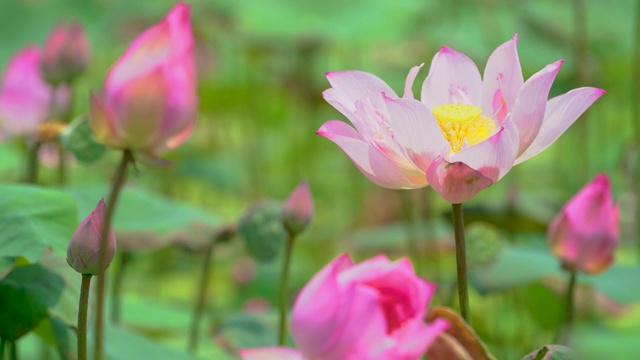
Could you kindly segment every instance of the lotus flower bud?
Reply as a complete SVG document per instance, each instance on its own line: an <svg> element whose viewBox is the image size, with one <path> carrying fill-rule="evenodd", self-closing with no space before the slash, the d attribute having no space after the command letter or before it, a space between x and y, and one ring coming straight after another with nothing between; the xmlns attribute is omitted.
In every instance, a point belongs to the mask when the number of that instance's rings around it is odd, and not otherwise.
<svg viewBox="0 0 640 360"><path fill-rule="evenodd" d="M110 70L106 78L103 94L92 96L91 117L91 125L97 139L106 146L113 148L131 150L154 158L163 153L178 146L190 136L195 123L197 102L193 47L193 39L189 6L179 2L163 20L140 35Z"/></svg>
<svg viewBox="0 0 640 360"><path fill-rule="evenodd" d="M103 226L104 215L106 208L104 199L101 199L94 210L83 220L74 233L69 244L67 252L67 262L73 269L82 274L100 275L107 269L115 254L116 246L116 240L112 229L109 229L108 249L100 249ZM99 260L99 255L101 251L107 251L106 262L104 269L100 269L98 264Z"/></svg>
<svg viewBox="0 0 640 360"><path fill-rule="evenodd" d="M40 69L43 77L47 82L55 86L62 83L68 83L85 71L89 61L90 53L90 48L83 27L78 23L75 22L67 25L57 25L51 32L44 46L42 61L40 65Z"/></svg>
<svg viewBox="0 0 640 360"><path fill-rule="evenodd" d="M312 194L311 193L307 181L303 180L293 191L285 202L282 208L282 220L287 229L295 234L299 234L301 232L308 226L312 219L314 214Z"/></svg>
<svg viewBox="0 0 640 360"><path fill-rule="evenodd" d="M601 174L596 177L571 199L554 219L550 225L548 233L549 244L554 254L561 259L565 268L581 271L590 274L600 273L610 266L614 257L613 253L619 242L619 206L613 203L611 185L608 178L605 174Z"/></svg>

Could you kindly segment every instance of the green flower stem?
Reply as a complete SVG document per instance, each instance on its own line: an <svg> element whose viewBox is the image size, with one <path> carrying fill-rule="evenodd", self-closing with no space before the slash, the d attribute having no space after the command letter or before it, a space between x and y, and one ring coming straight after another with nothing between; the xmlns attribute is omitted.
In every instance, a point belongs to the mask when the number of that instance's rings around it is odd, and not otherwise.
<svg viewBox="0 0 640 360"><path fill-rule="evenodd" d="M471 316L468 295L467 267L466 258L466 248L464 232L464 221L462 203L452 204L452 213L454 229L457 271L457 279L459 303L462 317L471 326Z"/></svg>
<svg viewBox="0 0 640 360"><path fill-rule="evenodd" d="M113 273L113 284L111 290L111 309L110 313L112 324L120 324L121 306L121 294L124 277L125 272L131 258L132 254L127 251L122 251L119 258L119 262L112 271Z"/></svg>
<svg viewBox="0 0 640 360"><path fill-rule="evenodd" d="M15 340L10 342L10 359L12 360L16 360L18 359L17 350L17 343Z"/></svg>
<svg viewBox="0 0 640 360"><path fill-rule="evenodd" d="M200 280L198 288L197 300L194 307L190 330L188 345L188 351L192 354L197 353L200 324L200 321L203 317L204 312L207 300L208 286L210 281L211 265L214 253L214 249L216 244L227 240L234 236L236 230L234 225L228 225L220 231L216 233L212 239L206 247L202 264Z"/></svg>
<svg viewBox="0 0 640 360"><path fill-rule="evenodd" d="M553 343L560 344L565 344L568 342L571 332L573 324L574 316L574 296L575 288L577 280L577 272L574 268L573 270L568 270L570 277L565 299L565 316L564 323L560 327Z"/></svg>
<svg viewBox="0 0 640 360"><path fill-rule="evenodd" d="M631 123L634 124L634 141L631 143L636 145L632 149L637 154L640 150L640 89L636 86L632 86L631 91L632 97L631 102L633 105L633 117ZM633 67L634 69L633 84L637 84L640 80L640 0L636 1L635 27L634 42L634 50ZM640 199L640 156L636 155L635 172L631 177L635 188L635 195L637 200ZM640 221L635 221L635 233L637 241L638 259L640 264ZM636 199L636 205L638 203Z"/></svg>
<svg viewBox="0 0 640 360"><path fill-rule="evenodd" d="M108 246L108 236L111 225L112 219L120 192L126 180L127 168L128 164L134 161L132 153L128 150L124 150L122 159L114 177L111 192L107 204L103 224L101 236L101 249L106 249ZM106 269L103 274L98 275L96 294L96 320L94 336L95 352L95 360L103 360L104 345L103 340L104 336L103 333L105 290L105 285L106 281L105 277ZM106 260L107 251L100 251L100 255L97 268L102 269L106 267L107 259Z"/></svg>
<svg viewBox="0 0 640 360"><path fill-rule="evenodd" d="M61 187L62 186L66 185L66 176L67 170L66 155L65 157L66 152L64 147L61 142L56 142L59 159L58 166L58 183Z"/></svg>
<svg viewBox="0 0 640 360"><path fill-rule="evenodd" d="M287 236L285 246L285 252L283 258L280 286L280 301L279 322L278 345L283 346L286 338L288 299L287 295L288 289L288 281L291 258L295 238L295 234L287 228Z"/></svg>
<svg viewBox="0 0 640 360"><path fill-rule="evenodd" d="M27 161L27 165L25 177L25 182L33 184L37 183L39 167L39 160L38 156L40 147L41 147L42 143L38 141L36 141L29 147Z"/></svg>
<svg viewBox="0 0 640 360"><path fill-rule="evenodd" d="M4 360L5 349L6 345L6 341L5 339L0 337L0 360Z"/></svg>
<svg viewBox="0 0 640 360"><path fill-rule="evenodd" d="M87 315L90 284L92 276L91 274L82 274L82 278L80 295L78 313L77 336L77 360L87 360Z"/></svg>

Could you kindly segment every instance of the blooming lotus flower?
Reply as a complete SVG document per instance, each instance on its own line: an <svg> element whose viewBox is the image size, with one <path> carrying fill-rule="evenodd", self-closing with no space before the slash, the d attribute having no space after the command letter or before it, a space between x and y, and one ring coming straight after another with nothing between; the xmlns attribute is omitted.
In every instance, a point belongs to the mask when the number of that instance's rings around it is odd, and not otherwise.
<svg viewBox="0 0 640 360"><path fill-rule="evenodd" d="M365 176L378 185L389 188L413 189L430 185L448 202L459 203L469 200L481 190L501 179L513 166L536 155L551 145L605 90L594 88L579 88L547 101L549 91L563 60L547 65L524 83L516 47L517 35L499 47L489 57L482 79L476 66L467 56L444 46L433 58L429 72L423 84L420 101L414 99L411 88L421 66L412 67L407 77L403 96L399 97L384 81L369 73L358 71L328 72L326 76L332 87L323 93L325 99L351 121L355 129L341 121L328 121L321 126L318 133L334 142L346 153Z"/></svg>
<svg viewBox="0 0 640 360"><path fill-rule="evenodd" d="M576 270L591 274L596 274L605 270L613 261L613 253L619 242L619 206L613 203L611 185L608 177L604 174L599 174L569 201L551 223L548 232L549 244L554 254L562 260L564 267L572 270Z"/></svg>
<svg viewBox="0 0 640 360"><path fill-rule="evenodd" d="M42 76L49 83L55 85L62 83L69 83L84 71L88 64L90 54L89 45L83 27L78 23L75 22L67 25L58 25L53 28L44 46L41 67Z"/></svg>
<svg viewBox="0 0 640 360"><path fill-rule="evenodd" d="M52 109L67 107L69 100L69 92L67 87L62 87L54 94L53 90L42 78L40 73L41 51L35 46L27 46L18 52L10 61L4 73L0 89L0 133L7 137L34 134L41 124L52 116Z"/></svg>
<svg viewBox="0 0 640 360"><path fill-rule="evenodd" d="M283 205L282 210L282 218L283 222L289 230L296 234L298 234L304 230L310 223L313 218L314 209L313 208L313 200L307 181L305 180L300 183L289 196Z"/></svg>
<svg viewBox="0 0 640 360"><path fill-rule="evenodd" d="M412 360L419 359L433 340L449 326L445 320L437 320L430 324L425 324L424 319L428 303L435 289L434 285L426 282L416 276L408 260L404 259L392 263L384 256L375 257L356 265L347 254L343 254L326 266L312 278L299 295L293 308L291 323L291 331L298 349L279 348L245 349L240 352L243 360L272 359L374 360Z"/></svg>
<svg viewBox="0 0 640 360"><path fill-rule="evenodd" d="M100 275L108 268L115 254L116 246L116 240L112 229L109 229L108 249L101 249L101 237L103 226L104 214L106 210L104 199L101 199L94 210L83 220L74 233L70 241L67 252L67 262L73 269L82 274ZM105 269L100 269L98 264L101 251L107 251Z"/></svg>
<svg viewBox="0 0 640 360"><path fill-rule="evenodd" d="M106 78L103 95L92 96L91 125L97 139L108 147L130 150L154 157L176 147L189 137L195 125L197 101L194 64L193 41L189 6L179 2L161 22L150 28L138 37L111 69Z"/></svg>

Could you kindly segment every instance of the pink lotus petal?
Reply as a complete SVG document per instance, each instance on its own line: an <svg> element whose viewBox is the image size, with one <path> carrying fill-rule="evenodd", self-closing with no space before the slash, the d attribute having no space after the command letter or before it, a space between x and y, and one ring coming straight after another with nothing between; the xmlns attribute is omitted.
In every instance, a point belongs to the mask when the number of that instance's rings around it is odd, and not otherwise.
<svg viewBox="0 0 640 360"><path fill-rule="evenodd" d="M362 173L371 181L383 187L390 188L417 188L424 187L426 184L424 177L419 171L409 169L405 170L400 168L377 149L365 141L360 134L344 122L335 120L325 122L319 130L317 134L325 137L332 141L342 149L347 154Z"/></svg>
<svg viewBox="0 0 640 360"><path fill-rule="evenodd" d="M112 110L106 106L102 99L94 94L91 94L91 109L90 124L95 137L100 142L110 147L124 149L126 145L121 139L121 130L119 125L116 121L116 116Z"/></svg>
<svg viewBox="0 0 640 360"><path fill-rule="evenodd" d="M416 100L410 99L392 99L385 96L385 103L388 111L392 129L406 157L419 169L424 173L430 164L444 149L449 147L436 120L431 112L423 104Z"/></svg>
<svg viewBox="0 0 640 360"><path fill-rule="evenodd" d="M501 129L495 134L488 139L476 145L464 148L459 153L450 155L448 162L460 162L464 163L472 169L480 171L486 177L495 182L499 180L512 168L517 155L518 143L518 133L515 126L512 122L507 121L503 124Z"/></svg>
<svg viewBox="0 0 640 360"><path fill-rule="evenodd" d="M504 120L508 113L512 111L516 101L517 95L524 82L516 45L517 45L517 33L512 39L501 45L492 53L487 62L484 73L482 95L482 107L486 115L491 116L501 124Z"/></svg>
<svg viewBox="0 0 640 360"><path fill-rule="evenodd" d="M471 168L467 165L461 162L449 163L440 157L433 162L427 171L426 176L429 183L435 191L443 197L446 202L453 203L462 203L471 199L480 191L492 185L495 182L490 178L497 177L497 169L492 169L496 174L490 177L483 175L483 172L490 172L485 169L481 169L477 171Z"/></svg>
<svg viewBox="0 0 640 360"><path fill-rule="evenodd" d="M413 90L412 90L415 79L416 78L419 71L423 66L425 64L420 64L422 65L412 67L409 72L406 79L404 91L403 98L414 99Z"/></svg>
<svg viewBox="0 0 640 360"><path fill-rule="evenodd" d="M307 360L299 351L293 349L281 347L270 347L268 348L255 348L243 349L239 351L242 360Z"/></svg>
<svg viewBox="0 0 640 360"><path fill-rule="evenodd" d="M558 72L564 60L560 60L547 66L527 80L519 93L511 115L511 121L516 124L520 138L520 145L518 155L521 155L530 145L533 142L539 131L543 122L549 91Z"/></svg>
<svg viewBox="0 0 640 360"><path fill-rule="evenodd" d="M606 92L602 89L587 87L572 90L548 101L543 122L537 135L531 144L518 158L514 164L518 164L533 157L543 151L555 142L597 99Z"/></svg>
<svg viewBox="0 0 640 360"><path fill-rule="evenodd" d="M434 106L451 103L470 104L480 106L481 98L482 83L479 71L476 65L465 55L445 47L443 47L434 57L431 64L428 75L423 84L421 96L421 101L430 109Z"/></svg>
<svg viewBox="0 0 640 360"><path fill-rule="evenodd" d="M437 337L448 329L450 325L445 319L435 319L432 323L424 325L420 322L416 321L409 325L405 332L398 339L397 344L394 348L391 354L387 354L389 359L406 360L414 360L420 358L426 351L431 344Z"/></svg>
<svg viewBox="0 0 640 360"><path fill-rule="evenodd" d="M398 97L394 91L385 82L375 75L365 72L364 71L337 71L325 73L328 81L335 90L329 93L329 98L325 97L326 100L333 105L333 102L338 102L351 111L355 110L354 105L356 101L366 97L370 98L375 108L382 108L382 100L379 95L383 93L393 97ZM349 117L347 113L343 115Z"/></svg>
<svg viewBox="0 0 640 360"><path fill-rule="evenodd" d="M314 276L301 291L297 298L293 308L293 315L291 321L291 331L297 345L302 349L308 349L314 352L322 352L328 350L336 341L336 334L331 334L331 330L339 326L347 315L344 308L340 306L339 301L348 301L344 299L340 299L324 296L324 294L340 294L340 286L337 280L337 275L342 271L354 265L348 254L343 254L335 259ZM324 336L317 336L320 332Z"/></svg>

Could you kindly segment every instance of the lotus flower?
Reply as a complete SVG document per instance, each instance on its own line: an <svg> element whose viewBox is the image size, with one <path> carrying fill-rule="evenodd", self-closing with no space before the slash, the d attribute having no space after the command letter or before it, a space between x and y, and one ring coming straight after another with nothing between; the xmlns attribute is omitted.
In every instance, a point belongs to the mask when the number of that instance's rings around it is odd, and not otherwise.
<svg viewBox="0 0 640 360"><path fill-rule="evenodd" d="M5 71L0 88L0 131L4 136L9 137L34 134L40 125L54 115L55 109L65 108L69 101L69 92L67 87L62 87L54 93L52 88L43 80L40 73L41 51L35 46L27 46L18 52L10 61Z"/></svg>
<svg viewBox="0 0 640 360"><path fill-rule="evenodd" d="M84 219L73 234L68 247L67 254L67 262L73 269L82 274L100 275L108 268L115 254L116 246L116 240L112 229L109 229L109 238L107 242L108 246L105 250L101 248L101 237L103 226L104 214L106 210L104 199L101 199L94 210ZM107 252L105 269L100 269L98 264L101 251Z"/></svg>
<svg viewBox="0 0 640 360"><path fill-rule="evenodd" d="M300 293L293 308L291 330L298 350L278 347L240 350L243 360L290 359L309 360L313 359L334 360L414 360L420 358L434 339L449 326L445 320L437 320L430 324L425 324L424 319L428 303L436 287L417 277L407 259L392 262L384 256L375 257L355 265L347 253L334 260L313 277Z"/></svg>
<svg viewBox="0 0 640 360"><path fill-rule="evenodd" d="M314 209L313 208L313 198L306 180L300 183L289 196L283 205L282 210L282 219L287 229L295 234L298 234L304 230L310 223L313 218Z"/></svg>
<svg viewBox="0 0 640 360"><path fill-rule="evenodd" d="M562 64L561 60L548 65L524 82L517 52L517 35L499 47L489 57L482 79L476 66L467 56L444 46L433 58L429 72L423 84L420 102L414 99L411 88L421 66L412 67L407 77L403 96L399 97L384 81L369 73L358 71L338 71L325 74L332 87L323 93L325 99L351 121L355 129L343 122L334 120L323 124L317 133L335 142L346 153L365 176L378 185L389 188L412 189L430 185L449 203L460 203L471 199L481 190L501 179L514 166L540 153L552 144L605 90L594 88L579 88L547 101L550 88Z"/></svg>
<svg viewBox="0 0 640 360"><path fill-rule="evenodd" d="M179 2L161 22L150 28L138 37L111 69L106 78L103 95L92 96L91 125L97 139L108 147L130 150L154 157L176 147L189 137L195 124L197 103L192 32L189 6Z"/></svg>
<svg viewBox="0 0 640 360"><path fill-rule="evenodd" d="M84 71L88 64L90 53L89 45L83 27L78 23L73 23L69 24L61 24L54 27L49 36L44 46L41 67L41 71L44 79L51 84L56 85L63 83L69 83Z"/></svg>
<svg viewBox="0 0 640 360"><path fill-rule="evenodd" d="M578 270L585 273L594 274L600 273L610 266L614 258L613 253L619 244L619 206L613 203L611 185L608 177L604 174L599 174L570 200L554 219L550 225L548 233L549 244L554 254L563 261L563 266L571 270Z"/></svg>

